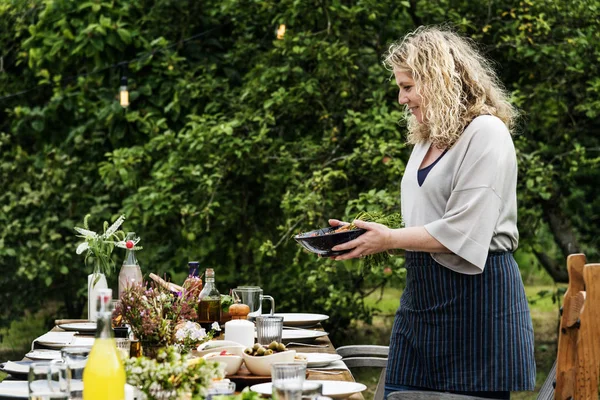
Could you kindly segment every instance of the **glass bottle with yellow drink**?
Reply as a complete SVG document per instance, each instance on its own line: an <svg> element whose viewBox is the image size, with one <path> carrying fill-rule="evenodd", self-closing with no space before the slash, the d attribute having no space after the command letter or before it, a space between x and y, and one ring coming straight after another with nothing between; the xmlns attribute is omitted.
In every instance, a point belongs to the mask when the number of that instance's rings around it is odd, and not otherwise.
<svg viewBox="0 0 600 400"><path fill-rule="evenodd" d="M83 376L84 391L83 392L83 400L125 400L125 390L126 376L122 361L116 346L111 324L111 313L112 289L101 289L98 294L98 317L96 334L94 344L89 355L84 371Z"/></svg>

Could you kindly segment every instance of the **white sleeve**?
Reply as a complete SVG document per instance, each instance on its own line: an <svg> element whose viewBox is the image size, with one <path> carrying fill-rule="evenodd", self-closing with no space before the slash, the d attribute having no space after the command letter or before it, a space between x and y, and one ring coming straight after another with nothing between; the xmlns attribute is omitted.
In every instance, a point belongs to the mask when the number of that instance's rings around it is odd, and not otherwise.
<svg viewBox="0 0 600 400"><path fill-rule="evenodd" d="M489 251L490 245L503 203L497 187L507 180L501 175L508 171L506 165L514 160L514 155L509 154L513 146L506 146L506 140L511 140L509 132L503 124L496 129L496 124L483 124L471 138L468 149L454 178L453 187L442 218L425 225L425 229L436 239L452 252L431 254L435 260L446 267L465 274L477 274L483 272Z"/></svg>

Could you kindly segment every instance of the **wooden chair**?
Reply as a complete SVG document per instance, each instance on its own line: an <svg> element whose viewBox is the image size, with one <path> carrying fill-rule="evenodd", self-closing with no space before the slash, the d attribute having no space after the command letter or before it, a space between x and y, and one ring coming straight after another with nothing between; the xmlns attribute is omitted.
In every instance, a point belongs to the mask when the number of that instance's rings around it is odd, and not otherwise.
<svg viewBox="0 0 600 400"><path fill-rule="evenodd" d="M553 400L555 395L556 375L556 370L557 362L555 361L549 373L548 374L546 379L539 391L536 400Z"/></svg>
<svg viewBox="0 0 600 400"><path fill-rule="evenodd" d="M569 277L569 285L565 295L560 324L557 359L555 399L562 400L574 399L578 400L599 399L600 347L600 264L588 264L584 254L572 254L567 259L567 265Z"/></svg>
<svg viewBox="0 0 600 400"><path fill-rule="evenodd" d="M342 361L346 364L348 368L361 367L382 368L376 390L374 396L374 400L383 400L384 395L385 375L386 374L387 358L389 350L388 346L372 345L350 345L348 346L343 346L336 349L337 353L342 357Z"/></svg>

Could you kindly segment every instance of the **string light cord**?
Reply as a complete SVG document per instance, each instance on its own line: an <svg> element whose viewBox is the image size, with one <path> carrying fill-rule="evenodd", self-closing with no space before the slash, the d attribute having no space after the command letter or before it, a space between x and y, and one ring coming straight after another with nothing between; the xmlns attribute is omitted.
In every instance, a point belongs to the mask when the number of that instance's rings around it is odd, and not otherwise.
<svg viewBox="0 0 600 400"><path fill-rule="evenodd" d="M61 79L60 83L61 85L78 79L82 77L85 77L103 72L115 68L122 68L134 62L143 60L151 57L156 54L161 53L174 47L183 45L186 43L207 35L220 28L220 26L218 26L172 43L163 47L141 53L137 56L129 60L123 61L84 73L79 74ZM0 102L37 90L52 84L50 83L43 83L35 86L34 87L0 97Z"/></svg>

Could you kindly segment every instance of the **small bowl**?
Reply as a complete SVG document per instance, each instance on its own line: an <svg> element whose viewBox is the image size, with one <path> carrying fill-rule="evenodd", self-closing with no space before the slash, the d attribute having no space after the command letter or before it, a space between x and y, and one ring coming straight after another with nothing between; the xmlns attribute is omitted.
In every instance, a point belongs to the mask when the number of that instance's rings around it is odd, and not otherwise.
<svg viewBox="0 0 600 400"><path fill-rule="evenodd" d="M221 355L215 352L216 353L210 353L203 356L204 360L210 361L219 362L224 370L226 375L235 375L238 371L242 364L243 360L242 356L236 355Z"/></svg>
<svg viewBox="0 0 600 400"><path fill-rule="evenodd" d="M295 360L296 352L294 349L281 352L266 356L252 356L244 353L243 356L244 361L247 368L251 374L261 376L271 376L271 364L278 362L292 362Z"/></svg>
<svg viewBox="0 0 600 400"><path fill-rule="evenodd" d="M319 229L299 234L293 237L297 242L310 252L326 257L335 256L347 253L352 250L344 250L336 251L330 250L335 246L353 240L367 231L361 228L338 232L333 232L340 227L326 227Z"/></svg>
<svg viewBox="0 0 600 400"><path fill-rule="evenodd" d="M237 342L221 340L211 340L213 341L206 342L200 345L197 350L192 350L192 354L197 357L202 357L207 354L214 353L219 353L224 350L235 355L242 356L245 347Z"/></svg>

